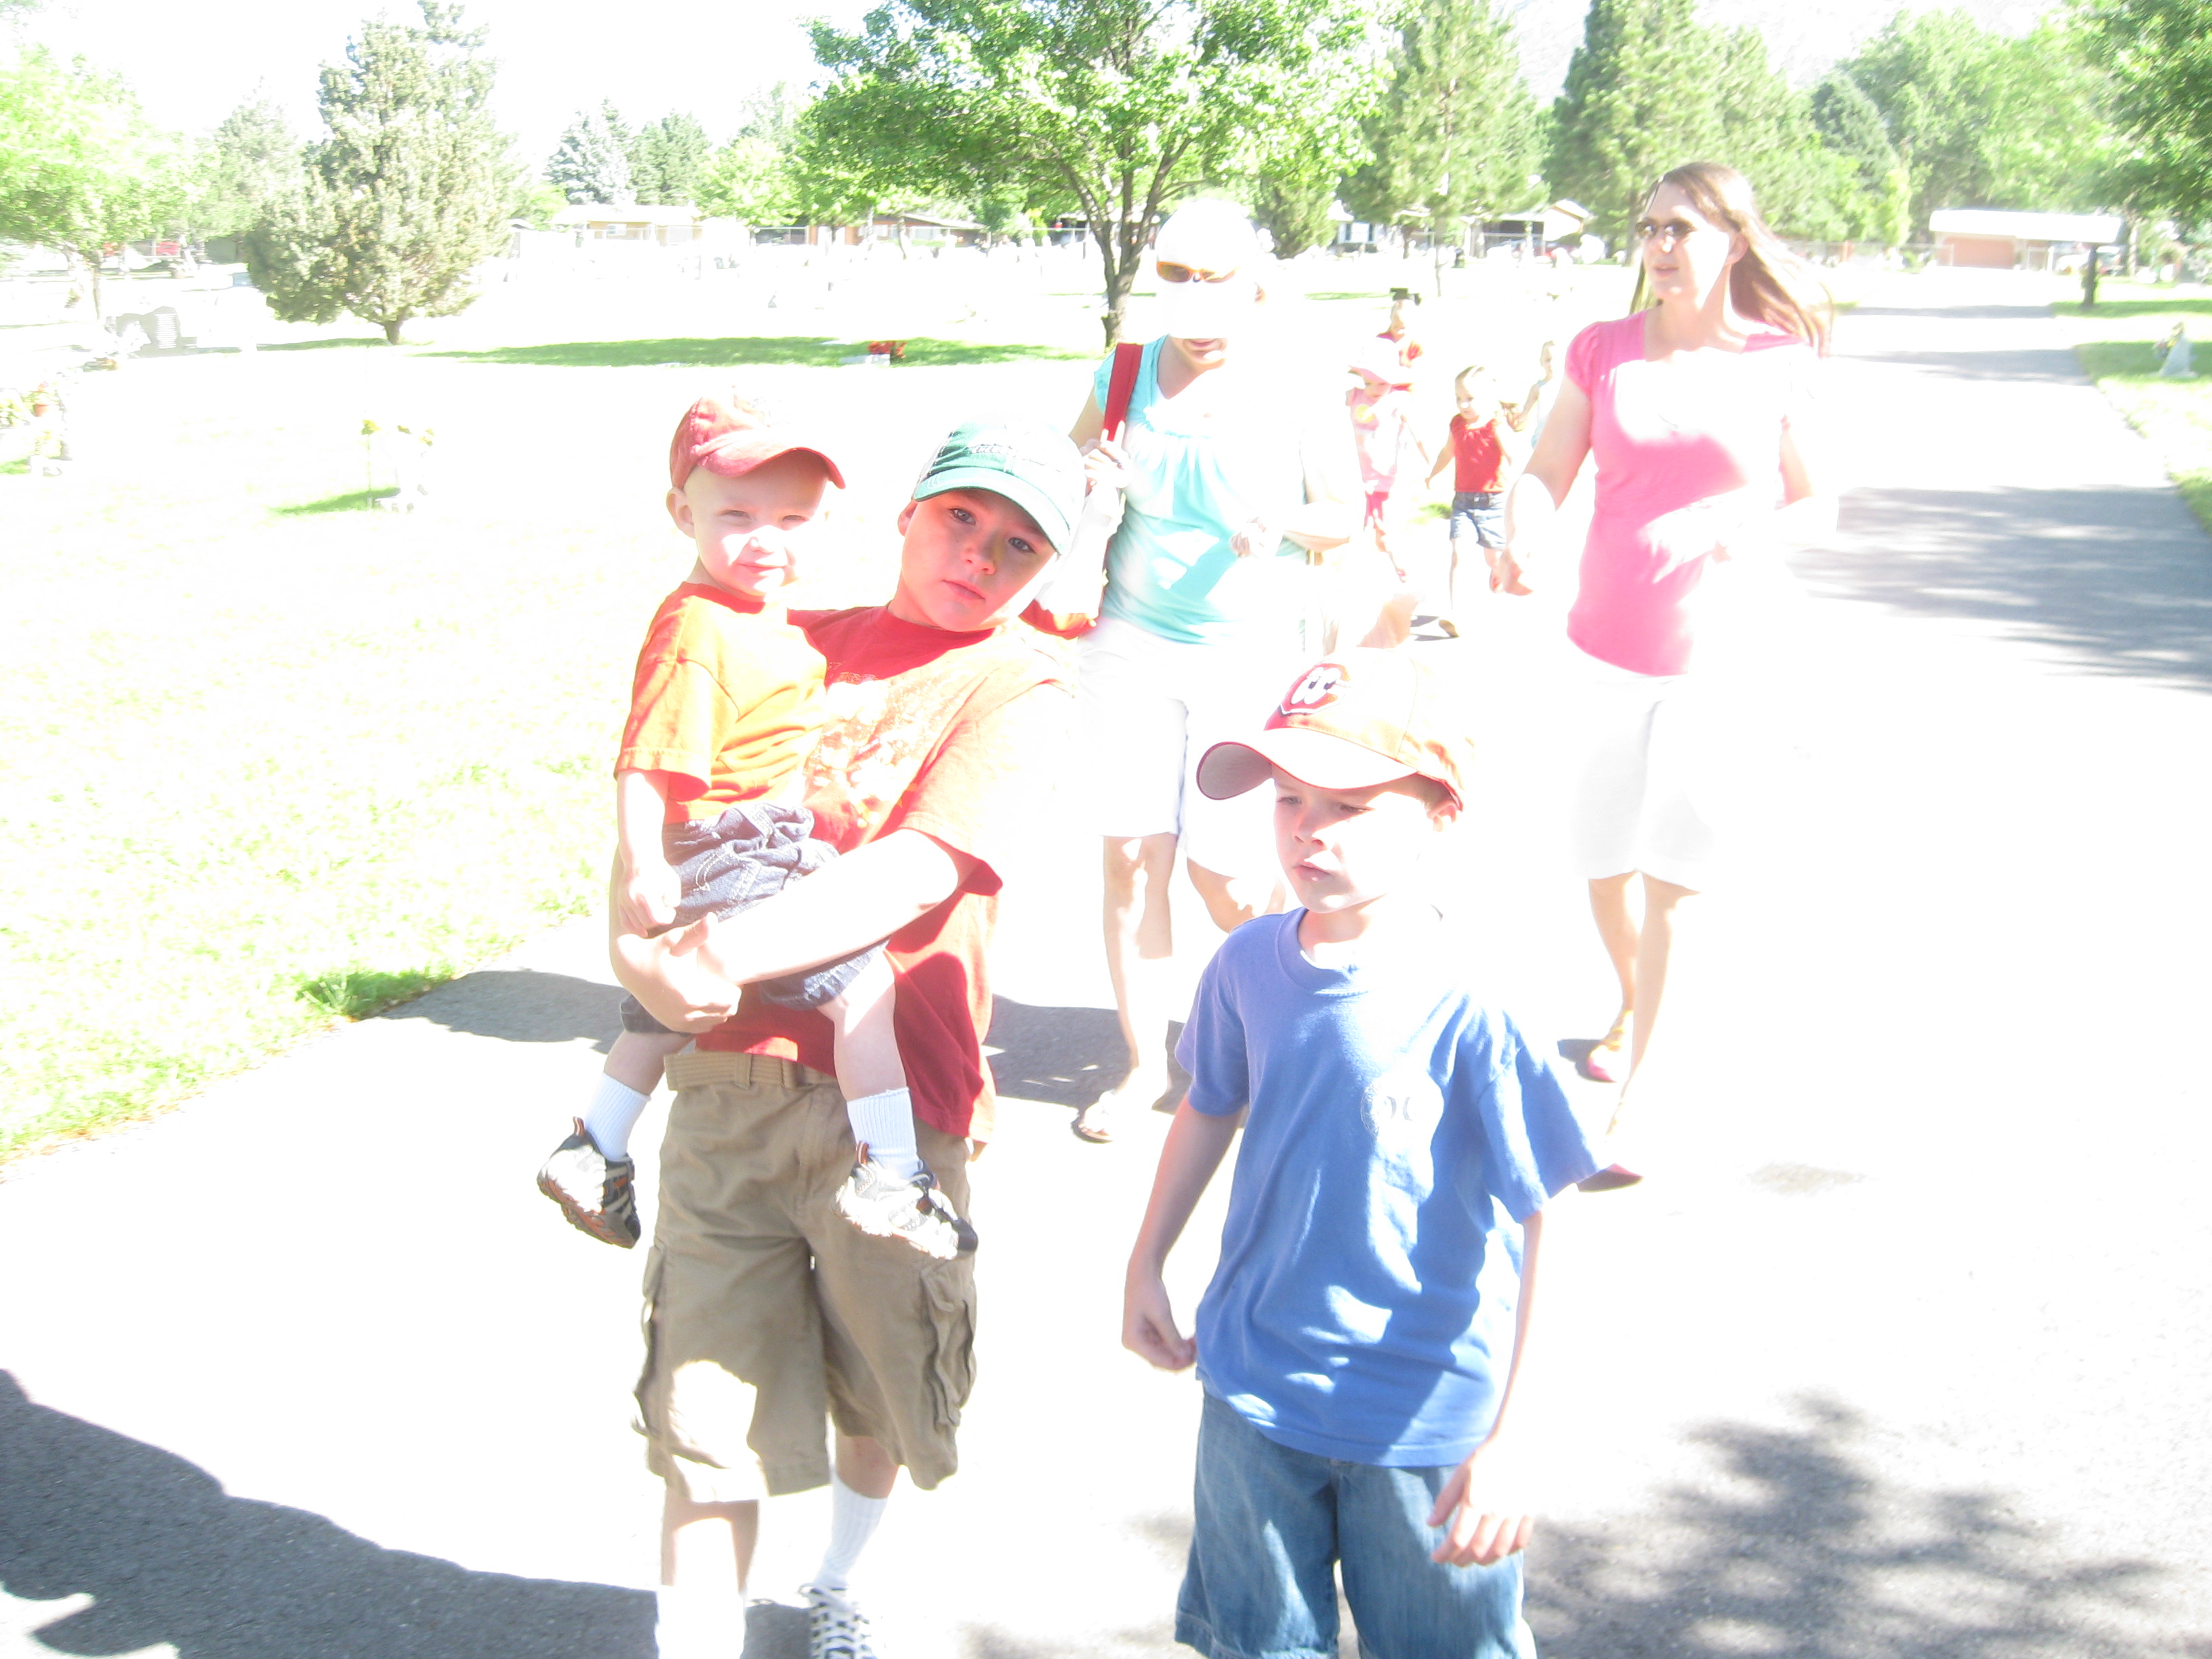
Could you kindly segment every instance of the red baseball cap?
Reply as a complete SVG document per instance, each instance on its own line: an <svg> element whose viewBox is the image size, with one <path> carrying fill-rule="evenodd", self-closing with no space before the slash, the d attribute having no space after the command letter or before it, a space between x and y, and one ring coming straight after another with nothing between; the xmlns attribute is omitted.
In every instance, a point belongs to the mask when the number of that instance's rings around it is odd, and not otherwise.
<svg viewBox="0 0 2212 1659"><path fill-rule="evenodd" d="M796 452L811 453L822 462L832 483L843 489L845 482L836 464L825 450L787 428L776 427L751 405L736 399L708 395L699 399L687 410L676 428L669 453L672 486L680 490L695 468L702 467L724 477L738 477L778 455Z"/></svg>
<svg viewBox="0 0 2212 1659"><path fill-rule="evenodd" d="M1352 790L1376 786L1412 774L1435 781L1464 806L1463 781L1474 757L1464 720L1447 704L1446 688L1410 651L1358 648L1316 663L1295 681L1261 732L1248 740L1218 743L1207 750L1196 769L1197 786L1209 799L1224 799L1240 794L1268 780L1273 768L1320 788Z"/></svg>

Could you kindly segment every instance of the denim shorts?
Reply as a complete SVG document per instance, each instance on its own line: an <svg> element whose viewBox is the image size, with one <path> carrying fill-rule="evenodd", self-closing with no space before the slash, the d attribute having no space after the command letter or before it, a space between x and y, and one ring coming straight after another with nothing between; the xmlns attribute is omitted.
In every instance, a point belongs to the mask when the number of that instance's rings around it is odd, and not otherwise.
<svg viewBox="0 0 2212 1659"><path fill-rule="evenodd" d="M1194 1528L1176 1616L1176 1639L1212 1659L1336 1659L1339 1626L1334 1567L1339 1565L1364 1659L1534 1659L1534 1640L1522 1618L1522 1561L1518 1553L1490 1567L1439 1565L1428 1559L1444 1534L1426 1524L1428 1514L1453 1468L1389 1468L1333 1459L1285 1448L1267 1438L1231 1407L1207 1395L1198 1440Z"/></svg>
<svg viewBox="0 0 2212 1659"><path fill-rule="evenodd" d="M674 926L735 915L781 891L785 885L834 862L838 854L827 843L812 838L813 816L805 808L758 800L732 806L715 819L666 824L663 829L664 854L679 878L680 893ZM875 957L879 946L798 975L761 982L760 990L769 1002L794 1008L816 1008L838 996ZM631 997L622 1003L622 1024L627 1031L675 1035Z"/></svg>
<svg viewBox="0 0 2212 1659"><path fill-rule="evenodd" d="M1481 546L1497 550L1504 547L1504 495L1502 492L1454 493L1449 521L1449 536L1455 541L1463 535L1472 535Z"/></svg>

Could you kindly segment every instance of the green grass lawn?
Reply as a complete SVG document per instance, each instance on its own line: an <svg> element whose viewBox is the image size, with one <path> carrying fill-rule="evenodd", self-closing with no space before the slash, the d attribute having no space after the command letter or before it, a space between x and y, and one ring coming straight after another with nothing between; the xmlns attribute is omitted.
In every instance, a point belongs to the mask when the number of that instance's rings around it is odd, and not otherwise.
<svg viewBox="0 0 2212 1659"><path fill-rule="evenodd" d="M2052 307L2072 338L2083 367L2127 419L2158 448L2183 495L2201 521L2212 529L2212 298L2135 283L2107 281L2100 285L2099 305L2086 313L2077 303L2057 303ZM2178 323L2186 325L2196 343L2197 380L2161 379L2157 346Z"/></svg>
<svg viewBox="0 0 2212 1659"><path fill-rule="evenodd" d="M981 308L966 295L900 313L881 295L844 301L838 309L749 310L710 289L495 295L462 317L415 323L401 350L360 337L358 324L300 331L253 355L176 356L83 379L72 410L72 470L58 480L0 465L0 634L10 670L0 694L0 1157L165 1108L316 1031L408 997L598 902L611 829L609 768L638 641L654 604L690 562L661 507L669 429L699 390L738 384L824 436L852 483L825 519L795 604L848 605L885 598L896 565L892 518L946 425L978 410L1023 410L1072 422L1097 362L1096 295L1039 291ZM1617 306L1618 273L1598 273L1564 306L1539 292L1463 295L1425 308L1437 378L1425 418L1441 434L1452 367L1477 359L1533 368L1534 346ZM362 448L362 421L436 430L434 507L409 517L368 509L393 481ZM1285 348L1310 351L1316 367L1382 321L1383 306L1322 266L1332 295L1285 318ZM908 362L890 368L830 367L868 338L911 331Z"/></svg>

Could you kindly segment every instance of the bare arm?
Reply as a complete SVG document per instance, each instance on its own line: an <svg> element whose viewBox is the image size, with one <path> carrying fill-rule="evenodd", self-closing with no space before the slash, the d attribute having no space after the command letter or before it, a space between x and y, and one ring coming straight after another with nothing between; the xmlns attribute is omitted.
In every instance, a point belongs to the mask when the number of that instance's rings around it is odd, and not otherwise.
<svg viewBox="0 0 2212 1659"><path fill-rule="evenodd" d="M1493 586L1506 593L1525 594L1530 591L1523 579L1532 562L1550 549L1546 544L1557 537L1557 516L1589 452L1592 411L1588 394L1571 379L1560 387L1558 401L1527 465L1506 495L1506 548L1499 555L1492 577Z"/></svg>
<svg viewBox="0 0 2212 1659"><path fill-rule="evenodd" d="M1087 494L1069 546L1060 550L1060 556L1039 598L1046 611L1060 617L1090 617L1097 614L1111 541L1121 521L1127 483L1123 454L1116 443L1103 437L1103 415L1094 397L1087 399L1070 436L1085 453Z"/></svg>
<svg viewBox="0 0 2212 1659"><path fill-rule="evenodd" d="M1195 1341L1179 1334L1164 1280L1164 1263L1233 1139L1243 1115L1212 1115L1195 1111L1187 1097L1180 1103L1164 1146L1150 1200L1128 1266L1125 1287L1123 1345L1163 1370L1184 1370L1196 1359Z"/></svg>
<svg viewBox="0 0 2212 1659"><path fill-rule="evenodd" d="M1516 1313L1515 1345L1496 1419L1483 1443L1460 1465L1441 1491L1427 1524L1449 1527L1448 1535L1431 1558L1447 1565L1491 1565L1527 1547L1534 1530L1534 1516L1523 1509L1516 1478L1495 1482L1480 1478L1493 1472L1488 1468L1478 1471L1478 1462L1492 1462L1527 1354L1546 1212L1538 1210L1525 1221L1520 1296Z"/></svg>
<svg viewBox="0 0 2212 1659"><path fill-rule="evenodd" d="M706 1030L732 1012L738 985L793 973L855 953L883 939L954 895L972 865L922 831L906 830L884 835L727 922L702 921L650 939L617 937L613 963L618 981L664 1023L679 1030Z"/></svg>
<svg viewBox="0 0 2212 1659"><path fill-rule="evenodd" d="M661 839L670 780L667 773L626 769L616 775L617 847L611 915L619 932L644 934L673 922L681 890L675 871L666 863Z"/></svg>
<svg viewBox="0 0 2212 1659"><path fill-rule="evenodd" d="M1781 451L1784 505L1727 537L1715 552L1722 558L1755 556L1818 544L1832 537L1836 527L1838 502L1820 434L1801 422L1784 428Z"/></svg>

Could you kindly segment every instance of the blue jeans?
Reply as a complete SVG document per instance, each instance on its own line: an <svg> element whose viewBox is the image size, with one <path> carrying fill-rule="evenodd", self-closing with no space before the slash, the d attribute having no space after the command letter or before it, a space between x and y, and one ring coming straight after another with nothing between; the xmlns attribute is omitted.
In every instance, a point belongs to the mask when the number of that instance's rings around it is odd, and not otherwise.
<svg viewBox="0 0 2212 1659"><path fill-rule="evenodd" d="M1453 495L1449 529L1452 540L1471 535L1480 545L1491 550L1501 549L1504 546L1504 493L1456 493Z"/></svg>
<svg viewBox="0 0 2212 1659"><path fill-rule="evenodd" d="M1425 1521L1452 1468L1389 1468L1333 1459L1288 1449L1267 1438L1230 1407L1209 1395L1205 1401L1198 1443L1194 1528L1177 1612L1176 1639L1212 1659L1335 1659L1339 1619L1333 1569L1339 1562L1364 1659L1535 1659L1533 1640L1522 1618L1522 1558L1517 1553L1491 1567L1444 1567L1428 1559L1443 1535Z"/></svg>

